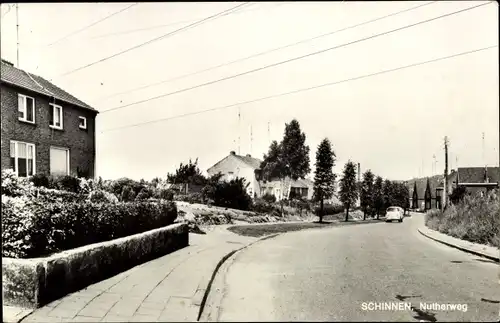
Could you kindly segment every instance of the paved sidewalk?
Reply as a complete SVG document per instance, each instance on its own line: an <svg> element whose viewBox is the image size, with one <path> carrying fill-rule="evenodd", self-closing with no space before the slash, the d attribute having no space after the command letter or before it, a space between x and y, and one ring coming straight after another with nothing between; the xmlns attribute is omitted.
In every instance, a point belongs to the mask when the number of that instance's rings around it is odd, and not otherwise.
<svg viewBox="0 0 500 323"><path fill-rule="evenodd" d="M226 226L205 228L207 235L189 234L190 246L184 248L165 256L143 264L113 277L90 286L83 290L68 295L43 307L36 310L21 322L131 322L197 321L201 303L212 275L220 260L229 253L259 239L251 237L238 236L226 230Z"/></svg>
<svg viewBox="0 0 500 323"><path fill-rule="evenodd" d="M490 259L491 260L499 262L500 253L499 249L491 246L475 243L463 240L444 234L434 230L430 229L424 225L423 225L418 228L419 232L426 237L441 243L460 250Z"/></svg>

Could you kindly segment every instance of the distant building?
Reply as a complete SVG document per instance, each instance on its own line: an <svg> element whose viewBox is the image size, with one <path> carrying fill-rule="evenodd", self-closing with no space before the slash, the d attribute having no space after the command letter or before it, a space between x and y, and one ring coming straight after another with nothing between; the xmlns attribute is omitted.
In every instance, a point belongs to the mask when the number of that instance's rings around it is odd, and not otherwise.
<svg viewBox="0 0 500 323"><path fill-rule="evenodd" d="M424 211L435 208L439 208L441 199L440 194L438 188L442 181L442 176L433 176L433 177L414 179L410 180L406 182L407 187L410 193L410 208Z"/></svg>
<svg viewBox="0 0 500 323"><path fill-rule="evenodd" d="M491 190L499 188L500 171L500 167L460 167L456 171L452 170L447 180L448 194L452 193L454 188L458 186L464 186L467 192L474 194L484 194ZM442 193L444 184L442 181L438 190Z"/></svg>
<svg viewBox="0 0 500 323"><path fill-rule="evenodd" d="M249 155L244 156L238 155L232 150L230 154L215 164L206 171L211 176L220 172L223 175L222 180L229 180L237 178L244 178L249 185L247 189L248 194L253 197L261 197L267 193L275 196L277 200L294 196L300 196L311 200L313 192L313 181L306 179L300 179L296 181L290 181L290 186L289 195L285 197L281 191L281 183L279 180L263 181L260 176L260 166L262 161Z"/></svg>
<svg viewBox="0 0 500 323"><path fill-rule="evenodd" d="M1 59L1 82L0 86L1 108L1 169L11 168L19 177L27 177L40 173L49 174L76 175L82 177L93 177L95 173L95 119L98 113L95 109L41 77L17 68L11 63Z"/></svg>

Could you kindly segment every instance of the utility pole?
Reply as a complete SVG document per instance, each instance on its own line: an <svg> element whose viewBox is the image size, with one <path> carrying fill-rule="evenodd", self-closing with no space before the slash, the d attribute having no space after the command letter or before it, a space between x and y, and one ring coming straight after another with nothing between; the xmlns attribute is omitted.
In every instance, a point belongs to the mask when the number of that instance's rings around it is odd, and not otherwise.
<svg viewBox="0 0 500 323"><path fill-rule="evenodd" d="M448 185L447 181L448 169L448 145L449 143L448 138L446 135L444 139L445 158L445 162L444 179L443 199L442 206L442 210L443 212L445 208L447 203L447 195Z"/></svg>
<svg viewBox="0 0 500 323"><path fill-rule="evenodd" d="M16 22L17 46L17 68L20 68L19 62L20 64L19 55L19 49L20 45L19 38L19 6L17 2L16 5Z"/></svg>

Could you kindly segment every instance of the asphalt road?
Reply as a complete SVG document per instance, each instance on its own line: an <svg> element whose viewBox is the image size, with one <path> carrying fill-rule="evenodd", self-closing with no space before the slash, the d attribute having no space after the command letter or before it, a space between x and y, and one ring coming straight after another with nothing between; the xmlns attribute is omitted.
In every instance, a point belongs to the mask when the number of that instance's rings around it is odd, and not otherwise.
<svg viewBox="0 0 500 323"><path fill-rule="evenodd" d="M405 321L409 322L478 321L499 321L500 307L500 286L498 282L498 264L457 250L432 241L418 233L416 228L423 223L423 215L416 214L402 223L372 224L307 230L283 234L275 238L259 242L237 253L234 259L227 264L227 271L213 282L222 289L218 321ZM431 306L435 303L467 306L454 309L425 309L421 303ZM375 303L388 303L392 306L403 306L398 309L373 309Z"/></svg>

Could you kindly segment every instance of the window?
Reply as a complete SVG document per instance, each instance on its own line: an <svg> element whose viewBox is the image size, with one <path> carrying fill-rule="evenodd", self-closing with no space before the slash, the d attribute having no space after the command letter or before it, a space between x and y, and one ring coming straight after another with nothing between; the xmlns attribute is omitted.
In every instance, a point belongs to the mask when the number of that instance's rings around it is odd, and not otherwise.
<svg viewBox="0 0 500 323"><path fill-rule="evenodd" d="M26 96L27 95L18 94L18 113L19 111L18 117L20 121L22 121L31 123L35 123L35 109L34 98Z"/></svg>
<svg viewBox="0 0 500 323"><path fill-rule="evenodd" d="M80 116L79 119L79 128L82 129L87 129L87 122L86 117L84 117Z"/></svg>
<svg viewBox="0 0 500 323"><path fill-rule="evenodd" d="M51 112L50 125L51 128L59 129L63 129L63 110L61 106L54 104L51 103L52 108Z"/></svg>
<svg viewBox="0 0 500 323"><path fill-rule="evenodd" d="M234 179L234 172L228 172L228 176L227 174L228 181L230 181Z"/></svg>
<svg viewBox="0 0 500 323"><path fill-rule="evenodd" d="M18 177L26 177L31 176L35 174L35 145L28 143L14 141L10 141L10 153L11 167Z"/></svg>
<svg viewBox="0 0 500 323"><path fill-rule="evenodd" d="M56 175L69 175L69 150L65 148L50 147L50 173Z"/></svg>

